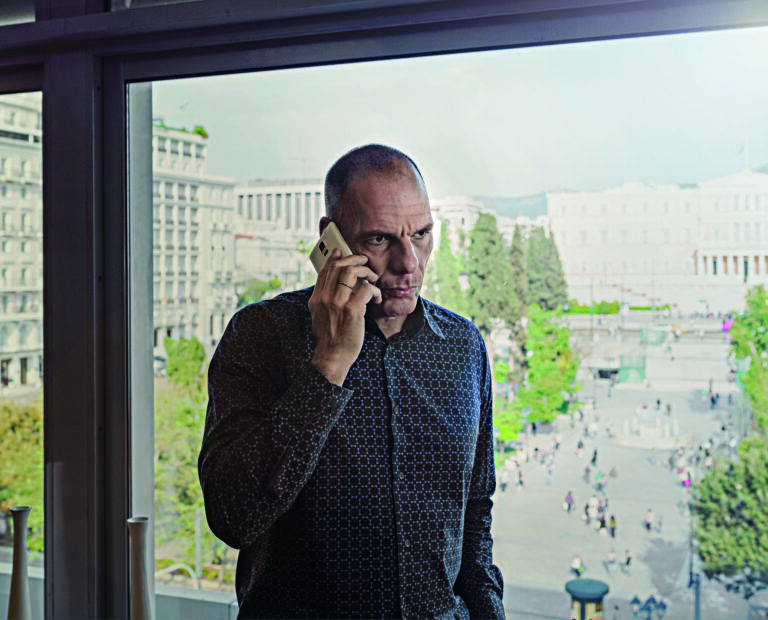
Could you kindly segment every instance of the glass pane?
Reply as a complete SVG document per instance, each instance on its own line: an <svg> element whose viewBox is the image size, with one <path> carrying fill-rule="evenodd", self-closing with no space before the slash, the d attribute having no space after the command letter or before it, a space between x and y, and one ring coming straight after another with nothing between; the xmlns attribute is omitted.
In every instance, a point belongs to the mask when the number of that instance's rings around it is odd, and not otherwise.
<svg viewBox="0 0 768 620"><path fill-rule="evenodd" d="M42 298L42 194L41 97L39 92L0 96L0 464L0 561L9 569L0 571L0 609L8 609L13 542L11 506L30 506L27 538L32 616L43 616L43 510L43 405L42 382L43 351Z"/></svg>
<svg viewBox="0 0 768 620"><path fill-rule="evenodd" d="M18 23L35 21L35 4L34 0L4 0L0 5L0 26Z"/></svg>
<svg viewBox="0 0 768 620"><path fill-rule="evenodd" d="M111 10L116 11L135 8L139 8L153 6L158 6L203 1L201 0L111 0Z"/></svg>
<svg viewBox="0 0 768 620"><path fill-rule="evenodd" d="M608 584L606 608L628 617L632 597L664 599L670 618L688 615L693 600L688 587L691 489L719 462L735 458L738 441L755 431L739 378L747 367L729 357L730 313L743 311L748 288L768 284L768 173L764 114L768 94L768 52L765 28L445 56L154 83L154 333L156 385L156 547L158 594L199 588L222 593L221 606L232 601L235 552L215 541L201 517L196 463L206 406L204 369L230 317L239 307L315 281L305 254L315 240L324 202L322 180L332 161L351 148L369 142L389 143L414 157L424 174L436 223L434 250L422 294L482 324L493 365L498 489L494 497L494 558L505 578L505 604L511 617L568 613L565 585L576 573ZM738 595L702 575L708 559L695 556L692 568L721 604L710 616L742 617L747 605ZM503 298L488 317L479 302Z"/></svg>

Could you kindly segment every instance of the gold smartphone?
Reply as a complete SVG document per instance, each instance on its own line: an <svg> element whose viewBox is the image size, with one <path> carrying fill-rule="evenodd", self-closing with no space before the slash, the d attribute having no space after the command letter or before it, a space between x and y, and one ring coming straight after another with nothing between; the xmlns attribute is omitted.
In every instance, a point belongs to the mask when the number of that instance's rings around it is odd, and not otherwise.
<svg viewBox="0 0 768 620"><path fill-rule="evenodd" d="M342 250L342 257L352 255L352 252L343 238L336 224L331 221L324 230L320 238L310 253L309 258L318 273L325 265L333 249L338 248ZM363 283L363 278L358 278L357 282L353 289L355 293Z"/></svg>
<svg viewBox="0 0 768 620"><path fill-rule="evenodd" d="M333 249L338 248L342 250L342 257L352 255L352 252L344 240L336 224L331 221L324 230L322 235L312 250L309 256L310 260L318 273L321 271Z"/></svg>

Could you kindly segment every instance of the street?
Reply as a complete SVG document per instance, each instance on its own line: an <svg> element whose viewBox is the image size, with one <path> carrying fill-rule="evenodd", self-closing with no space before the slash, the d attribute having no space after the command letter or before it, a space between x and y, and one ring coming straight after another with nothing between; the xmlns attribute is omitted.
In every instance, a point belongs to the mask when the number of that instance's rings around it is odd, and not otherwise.
<svg viewBox="0 0 768 620"><path fill-rule="evenodd" d="M665 618L692 618L694 594L689 587L689 536L688 493L667 461L674 445L697 445L711 437L715 441L744 427L735 397L736 384L727 382L727 344L723 338L674 342L670 353L665 345L644 347L648 382L616 385L608 396L609 381L584 378L580 401L595 393L597 409L584 408L585 420L572 426L562 418L556 429L563 438L551 469L532 457L537 446L540 454L552 449L554 432L529 437L529 459L521 465L524 489L511 482L505 491L496 490L494 513L495 558L506 580L505 604L510 618L567 618L570 604L563 585L573 577L568 568L575 553L587 568L582 577L604 581L611 589L605 600L605 619L633 617L627 603L636 595L642 602L652 595L669 606ZM702 619L746 618L748 603L702 575L701 588ZM584 522L585 505L594 492L594 475L601 473L607 481L608 513L616 516L616 538ZM712 410L705 396L711 378L713 392L721 394L719 404ZM603 563L612 547L617 558L617 567L610 575ZM653 531L646 531L642 521L650 507L655 516ZM563 510L564 498L570 489L574 498L574 509L570 514ZM632 557L630 572L618 569L628 548ZM586 425L596 426L596 437L583 437ZM636 352L640 344L625 337L624 346ZM764 592L749 602L767 604ZM581 456L575 454L580 437L585 444ZM584 481L585 467L590 466L590 485ZM595 449L597 453L596 466L590 462ZM734 392L734 403L729 405L728 394ZM661 401L661 409L656 411L656 399ZM613 467L617 476L608 476Z"/></svg>

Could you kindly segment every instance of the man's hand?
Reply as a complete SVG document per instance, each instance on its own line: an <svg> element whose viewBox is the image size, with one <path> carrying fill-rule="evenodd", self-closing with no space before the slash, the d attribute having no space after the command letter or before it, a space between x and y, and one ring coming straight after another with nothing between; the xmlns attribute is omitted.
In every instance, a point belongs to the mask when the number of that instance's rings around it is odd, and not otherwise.
<svg viewBox="0 0 768 620"><path fill-rule="evenodd" d="M359 254L340 258L342 252L336 248L319 274L313 294L308 304L312 317L312 323L316 344L312 362L333 384L342 385L349 369L359 355L364 340L364 320L367 304L372 300L376 303L382 303L381 291L372 284L379 277L366 265L368 258ZM352 292L359 277L365 280L357 291Z"/></svg>

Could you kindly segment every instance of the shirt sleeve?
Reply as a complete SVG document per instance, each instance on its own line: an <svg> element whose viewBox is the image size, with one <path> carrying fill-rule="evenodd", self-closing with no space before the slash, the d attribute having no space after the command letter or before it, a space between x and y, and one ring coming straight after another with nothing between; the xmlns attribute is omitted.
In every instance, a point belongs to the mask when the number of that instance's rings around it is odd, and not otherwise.
<svg viewBox="0 0 768 620"><path fill-rule="evenodd" d="M461 567L454 588L455 593L464 600L471 618L486 619L505 619L505 612L502 604L503 580L500 570L493 564L491 526L492 497L496 487L493 446L492 411L492 392L487 356L483 347L485 358L483 370L483 394L481 404L481 415L469 496L465 517Z"/></svg>
<svg viewBox="0 0 768 620"><path fill-rule="evenodd" d="M230 322L211 361L208 378L209 398L202 446L198 462L198 468L208 522L212 532L229 546L239 549L247 547L290 507L312 474L327 437L352 395L350 390L330 383L308 360L284 348L290 339L266 311L256 305L239 312Z"/></svg>

